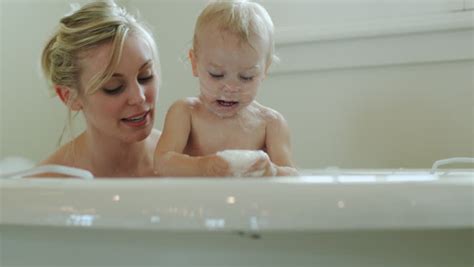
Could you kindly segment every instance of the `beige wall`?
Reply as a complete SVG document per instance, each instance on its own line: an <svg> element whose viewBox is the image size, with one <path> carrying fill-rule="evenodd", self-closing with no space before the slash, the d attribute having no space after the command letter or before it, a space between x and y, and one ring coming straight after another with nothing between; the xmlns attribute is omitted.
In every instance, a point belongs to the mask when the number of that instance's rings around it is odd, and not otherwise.
<svg viewBox="0 0 474 267"><path fill-rule="evenodd" d="M289 121L292 133L294 156L298 166L306 168L333 166L357 168L428 168L434 160L456 156L474 156L474 121L473 102L474 45L472 28L466 28L463 17L448 17L441 15L461 7L463 1L436 1L410 0L385 2L345 0L341 1L263 1L275 21L281 63L273 68L259 95L259 101L280 111ZM13 155L39 160L54 150L66 117L65 109L58 100L47 96L47 86L40 74L38 62L41 48L61 15L70 11L69 5L61 1L1 1L1 57L0 158ZM132 12L139 11L155 33L160 49L164 82L160 92L156 128L160 128L167 108L175 99L197 94L197 85L184 59L191 40L195 17L206 1L165 1L129 0L124 2ZM76 128L81 129L80 121Z"/></svg>

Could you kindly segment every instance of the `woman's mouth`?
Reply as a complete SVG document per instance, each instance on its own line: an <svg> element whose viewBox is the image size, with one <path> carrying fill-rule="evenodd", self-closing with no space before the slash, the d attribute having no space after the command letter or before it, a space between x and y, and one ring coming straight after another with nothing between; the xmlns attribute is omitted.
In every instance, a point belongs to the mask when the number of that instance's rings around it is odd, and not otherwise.
<svg viewBox="0 0 474 267"><path fill-rule="evenodd" d="M150 114L150 110L147 111L143 113L137 114L136 114L126 118L120 120L128 125L135 127L145 125L147 122L148 115Z"/></svg>

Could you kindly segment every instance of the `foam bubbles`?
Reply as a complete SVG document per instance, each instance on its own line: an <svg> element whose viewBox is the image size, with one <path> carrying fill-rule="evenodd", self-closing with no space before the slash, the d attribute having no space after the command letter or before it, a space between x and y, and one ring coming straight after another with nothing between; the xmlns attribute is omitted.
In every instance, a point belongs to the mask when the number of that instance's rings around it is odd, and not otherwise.
<svg viewBox="0 0 474 267"><path fill-rule="evenodd" d="M251 167L259 160L268 157L266 153L260 150L225 150L217 153L216 155L221 157L229 163L232 175L236 177L248 176L253 177L260 177L264 175L266 169L260 169L252 172L248 172Z"/></svg>

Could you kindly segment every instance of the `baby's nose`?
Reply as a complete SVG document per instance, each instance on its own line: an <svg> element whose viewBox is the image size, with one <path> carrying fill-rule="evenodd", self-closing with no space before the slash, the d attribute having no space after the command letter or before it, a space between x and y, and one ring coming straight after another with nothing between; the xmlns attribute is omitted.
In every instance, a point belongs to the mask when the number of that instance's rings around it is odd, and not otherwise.
<svg viewBox="0 0 474 267"><path fill-rule="evenodd" d="M236 92L240 91L241 87L239 84L235 83L225 83L223 87L224 91L227 92Z"/></svg>

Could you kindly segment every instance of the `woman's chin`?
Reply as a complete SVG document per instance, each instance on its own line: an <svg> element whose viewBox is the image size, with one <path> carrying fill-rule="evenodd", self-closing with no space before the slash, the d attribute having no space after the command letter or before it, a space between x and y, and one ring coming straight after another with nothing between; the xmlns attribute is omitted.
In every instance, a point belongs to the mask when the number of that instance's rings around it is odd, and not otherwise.
<svg viewBox="0 0 474 267"><path fill-rule="evenodd" d="M149 127L148 127L141 132L139 134L137 137L138 141L142 141L148 137L149 136L150 136L153 129L153 124L150 124Z"/></svg>
<svg viewBox="0 0 474 267"><path fill-rule="evenodd" d="M151 124L147 126L147 127L136 130L134 132L130 133L130 132L126 134L125 138L124 138L127 143L132 143L139 142L144 140L149 136L150 136L153 129L153 124Z"/></svg>

